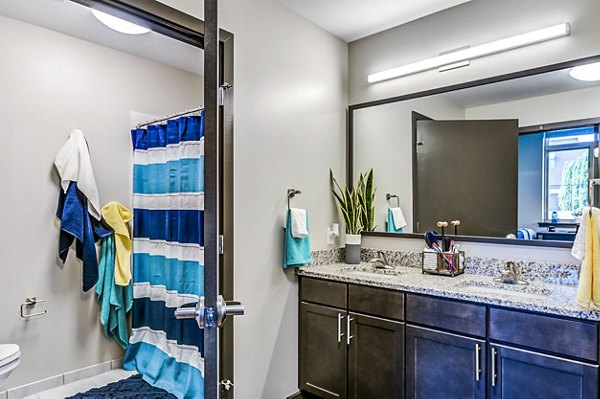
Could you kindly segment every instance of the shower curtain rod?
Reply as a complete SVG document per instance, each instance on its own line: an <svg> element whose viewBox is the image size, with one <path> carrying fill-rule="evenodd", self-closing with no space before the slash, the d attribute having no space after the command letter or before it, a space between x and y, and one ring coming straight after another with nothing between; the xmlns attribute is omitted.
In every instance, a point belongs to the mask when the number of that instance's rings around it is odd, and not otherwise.
<svg viewBox="0 0 600 399"><path fill-rule="evenodd" d="M166 121L182 116L202 111L205 107L201 106L196 108L173 114L147 122L140 124L138 124L136 128L139 129L146 126Z"/></svg>

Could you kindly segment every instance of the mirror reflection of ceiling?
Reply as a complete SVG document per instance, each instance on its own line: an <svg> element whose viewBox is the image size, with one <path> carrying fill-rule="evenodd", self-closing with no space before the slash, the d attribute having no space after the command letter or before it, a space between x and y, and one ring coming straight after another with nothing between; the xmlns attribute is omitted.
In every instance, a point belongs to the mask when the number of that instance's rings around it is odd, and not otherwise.
<svg viewBox="0 0 600 399"><path fill-rule="evenodd" d="M91 9L67 0L0 0L0 15L15 19L85 40L120 51L147 59L200 75L203 75L203 51L192 46L154 32L141 35L127 35L111 30L98 21L92 14Z"/></svg>
<svg viewBox="0 0 600 399"><path fill-rule="evenodd" d="M467 2L471 0L345 0L277 0L297 13L347 42L353 41L409 22Z"/></svg>
<svg viewBox="0 0 600 399"><path fill-rule="evenodd" d="M444 96L458 105L467 108L513 101L571 91L593 87L600 86L600 81L593 81L589 82L573 79L569 74L570 69L565 69L557 71L538 75L491 84L445 93Z"/></svg>

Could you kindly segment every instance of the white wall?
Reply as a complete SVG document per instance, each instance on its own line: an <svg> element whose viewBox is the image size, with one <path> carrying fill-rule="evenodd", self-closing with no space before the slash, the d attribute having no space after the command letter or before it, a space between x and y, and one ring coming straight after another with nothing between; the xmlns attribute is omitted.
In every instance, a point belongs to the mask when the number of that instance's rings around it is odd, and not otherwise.
<svg viewBox="0 0 600 399"><path fill-rule="evenodd" d="M396 199L386 200L386 193L398 194L399 198L399 203L407 223L403 231L408 233L413 232L413 189L412 172L413 168L412 159L412 112L414 111L433 119L465 120L465 109L449 100L443 95L433 96L361 109L354 111L354 179L358 180L358 174L373 167L376 190L375 208L376 214L376 231L386 231L387 211L389 207L396 207Z"/></svg>
<svg viewBox="0 0 600 399"><path fill-rule="evenodd" d="M271 0L220 1L221 25L235 34L235 124L234 141L235 197L235 297L246 304L247 315L236 320L235 335L235 382L236 396L251 399L280 399L297 391L297 343L298 329L297 320L298 298L296 278L291 270L283 271L281 267L284 216L286 207L286 189L293 187L303 191L294 201L295 206L309 209L312 249L326 249L327 226L338 219L329 190L328 169L332 168L338 177L344 179L345 155L347 60L347 44Z"/></svg>
<svg viewBox="0 0 600 399"><path fill-rule="evenodd" d="M600 54L600 23L600 2L596 0L475 0L369 37L352 42L349 47L349 98L351 104L370 100L390 97L436 87L483 78L592 55ZM367 84L367 75L435 56L440 53L467 45L476 45L564 22L571 22L571 36L471 61L470 66L441 73L434 70L403 78L371 85Z"/></svg>
<svg viewBox="0 0 600 399"><path fill-rule="evenodd" d="M0 343L15 343L21 345L22 363L6 384L8 388L119 357L123 354L119 347L105 339L99 320L99 310L93 291L81 293L81 266L72 251L64 267L57 258L58 228L54 217L59 191L58 178L53 165L54 158L73 128L83 129L88 141L102 204L114 200L130 206L131 190L131 167L130 111L162 115L189 108L202 102L202 77L0 16L0 51L2 58L0 65L0 114L2 142L0 149L0 178L3 188L0 210L0 250L3 254L0 269ZM19 315L19 305L31 295L46 300L48 315L23 322Z"/></svg>
<svg viewBox="0 0 600 399"><path fill-rule="evenodd" d="M297 391L297 367L298 303L297 280L292 270L282 271L283 224L286 206L286 190L292 187L302 190L302 194L294 199L294 205L309 209L312 250L327 248L326 234L327 226L338 219L329 190L328 169L332 168L341 181L345 181L345 139L347 96L347 44L287 9L274 0L231 0L219 2L219 25L234 34L235 52L234 56L235 76L234 92L235 120L234 132L235 258L234 283L235 298L246 305L246 315L235 320L235 390L238 397L250 399L281 399ZM179 8L198 17L202 16L201 4L191 4L182 0L163 0L167 4Z"/></svg>

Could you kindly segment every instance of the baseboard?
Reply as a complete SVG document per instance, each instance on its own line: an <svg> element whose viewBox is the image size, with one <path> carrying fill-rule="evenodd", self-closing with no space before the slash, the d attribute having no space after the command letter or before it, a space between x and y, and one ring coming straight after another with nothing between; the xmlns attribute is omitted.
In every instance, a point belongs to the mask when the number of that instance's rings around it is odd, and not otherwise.
<svg viewBox="0 0 600 399"><path fill-rule="evenodd" d="M0 392L0 399L20 399L33 394L58 387L67 384L107 372L114 369L122 368L122 358L109 361L79 369L70 371L65 373L50 377L24 385L17 387L11 388L5 391Z"/></svg>

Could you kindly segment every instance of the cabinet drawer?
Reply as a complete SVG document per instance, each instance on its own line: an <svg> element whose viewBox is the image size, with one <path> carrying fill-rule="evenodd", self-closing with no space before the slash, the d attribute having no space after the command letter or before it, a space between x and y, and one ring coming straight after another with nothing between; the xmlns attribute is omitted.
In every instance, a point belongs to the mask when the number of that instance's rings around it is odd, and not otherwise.
<svg viewBox="0 0 600 399"><path fill-rule="evenodd" d="M486 306L467 303L455 302L450 300L417 295L407 294L406 319L407 321L451 331L482 337L486 336Z"/></svg>
<svg viewBox="0 0 600 399"><path fill-rule="evenodd" d="M401 292L379 288L351 284L348 287L348 306L349 310L384 317L395 319L400 321L404 319L404 294Z"/></svg>
<svg viewBox="0 0 600 399"><path fill-rule="evenodd" d="M490 339L501 341L557 353L566 356L570 356L593 361L598 361L598 325L580 321L560 319L547 316L531 314L503 309L491 308L490 313Z"/></svg>
<svg viewBox="0 0 600 399"><path fill-rule="evenodd" d="M301 280L300 291L300 297L302 301L312 302L340 308L346 309L347 305L347 285L344 283L303 277Z"/></svg>

